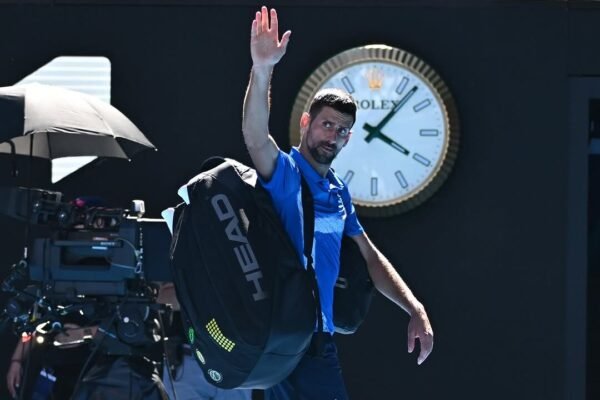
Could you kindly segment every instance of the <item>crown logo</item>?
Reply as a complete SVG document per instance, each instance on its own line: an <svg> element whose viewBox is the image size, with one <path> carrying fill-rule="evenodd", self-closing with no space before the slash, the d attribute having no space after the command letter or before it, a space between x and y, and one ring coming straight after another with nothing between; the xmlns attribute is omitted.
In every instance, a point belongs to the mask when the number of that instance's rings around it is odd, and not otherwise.
<svg viewBox="0 0 600 400"><path fill-rule="evenodd" d="M378 90L382 88L383 83L384 73L378 68L374 67L369 69L366 73L366 77L368 81L368 85L371 90Z"/></svg>

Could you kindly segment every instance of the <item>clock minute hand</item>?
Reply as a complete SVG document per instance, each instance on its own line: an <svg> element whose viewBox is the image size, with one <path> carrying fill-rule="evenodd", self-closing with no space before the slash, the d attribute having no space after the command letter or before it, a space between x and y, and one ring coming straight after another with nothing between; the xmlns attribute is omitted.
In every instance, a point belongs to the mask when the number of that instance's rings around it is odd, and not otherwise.
<svg viewBox="0 0 600 400"><path fill-rule="evenodd" d="M368 143L377 136L375 132L381 132L381 130L389 121L408 101L417 90L419 88L415 85L392 109L375 127L367 123L363 124L363 128L369 133L365 139Z"/></svg>
<svg viewBox="0 0 600 400"><path fill-rule="evenodd" d="M407 149L400 145L390 138L383 134L381 130L390 120L408 101L418 89L418 87L414 86L392 109L375 127L367 123L362 126L368 133L365 139L369 144L374 138L378 138L402 153L408 156L410 153Z"/></svg>
<svg viewBox="0 0 600 400"><path fill-rule="evenodd" d="M414 86L399 102L383 119L377 126L376 129L381 130L398 111L405 105L412 96L418 89L418 87Z"/></svg>

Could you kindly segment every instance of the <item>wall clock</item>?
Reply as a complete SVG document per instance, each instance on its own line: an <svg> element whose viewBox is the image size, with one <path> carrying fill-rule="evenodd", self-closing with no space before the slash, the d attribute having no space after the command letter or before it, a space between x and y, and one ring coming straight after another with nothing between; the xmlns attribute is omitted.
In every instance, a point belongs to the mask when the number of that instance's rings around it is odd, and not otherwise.
<svg viewBox="0 0 600 400"><path fill-rule="evenodd" d="M456 105L447 86L436 72L424 61L411 53L385 45L368 45L347 50L327 60L314 71L305 82L295 100L290 125L290 143L300 143L299 119L318 90L333 87L344 89L352 95L358 107L357 118L352 130L352 136L348 144L334 160L332 166L340 177L347 183L358 213L367 216L387 216L401 213L416 207L430 197L444 182L451 170L457 155L459 140L459 126Z"/></svg>

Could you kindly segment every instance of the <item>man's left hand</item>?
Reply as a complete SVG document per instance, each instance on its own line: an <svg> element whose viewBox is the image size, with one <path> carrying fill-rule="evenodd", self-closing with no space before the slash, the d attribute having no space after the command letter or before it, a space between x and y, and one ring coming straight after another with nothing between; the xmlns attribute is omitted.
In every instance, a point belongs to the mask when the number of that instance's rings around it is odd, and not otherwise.
<svg viewBox="0 0 600 400"><path fill-rule="evenodd" d="M416 340L418 337L420 345L420 352L417 361L418 365L422 364L432 351L434 341L433 336L433 331L426 312L423 306L419 306L412 314L408 327L408 352L411 353L414 351Z"/></svg>

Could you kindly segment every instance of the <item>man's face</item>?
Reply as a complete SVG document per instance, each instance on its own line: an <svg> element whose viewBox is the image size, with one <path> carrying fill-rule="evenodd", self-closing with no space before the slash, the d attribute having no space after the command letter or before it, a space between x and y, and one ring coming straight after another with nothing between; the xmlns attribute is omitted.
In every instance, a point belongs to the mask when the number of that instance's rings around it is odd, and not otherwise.
<svg viewBox="0 0 600 400"><path fill-rule="evenodd" d="M313 159L320 164L330 165L334 159L348 141L351 135L350 129L354 123L353 119L350 115L342 113L330 107L323 107L312 121L308 114L304 114L301 120L301 129L304 130L303 137L306 146Z"/></svg>

